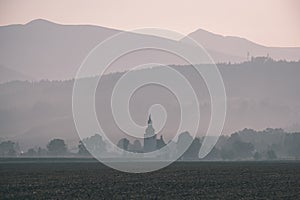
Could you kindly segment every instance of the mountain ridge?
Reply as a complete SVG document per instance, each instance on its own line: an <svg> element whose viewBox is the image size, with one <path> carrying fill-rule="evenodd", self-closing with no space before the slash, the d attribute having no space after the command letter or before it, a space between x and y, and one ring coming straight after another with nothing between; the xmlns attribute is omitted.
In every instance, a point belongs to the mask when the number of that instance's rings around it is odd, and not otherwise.
<svg viewBox="0 0 300 200"><path fill-rule="evenodd" d="M237 56L244 57L248 59L249 56L269 56L277 60L283 59L289 60L293 60L295 61L300 59L300 47L271 47L262 45L249 40L245 38L234 36L225 36L218 34L212 33L203 29L197 29L189 34L185 37L180 40L184 43L188 43L188 36L208 49L219 50L219 52Z"/></svg>
<svg viewBox="0 0 300 200"><path fill-rule="evenodd" d="M25 74L38 80L44 79L57 80L65 80L74 78L77 71L87 54L97 45L101 42L117 33L124 31L95 25L66 25L57 23L42 19L37 19L24 24L20 24L0 26L0 65L5 66L9 66L9 69ZM234 36L223 36L201 29L198 30L189 34L195 40L203 45L216 63L223 63L225 62L238 63L248 60L247 51L252 56L265 56L268 54L275 59L300 60L300 48L290 49L281 48L273 50L273 47L265 47L242 38L239 39ZM159 55L153 52L146 52L143 54L132 55L114 64L122 70L126 70L126 66L134 66L151 61L162 61L163 64L183 64L178 59L165 55ZM157 36L128 32L133 37L146 37L157 42L167 40L175 44L189 45L184 38L180 40L173 40ZM199 31L202 30L200 34L205 36L204 39L199 36ZM12 76L11 80L16 80ZM237 44L235 40L239 41Z"/></svg>

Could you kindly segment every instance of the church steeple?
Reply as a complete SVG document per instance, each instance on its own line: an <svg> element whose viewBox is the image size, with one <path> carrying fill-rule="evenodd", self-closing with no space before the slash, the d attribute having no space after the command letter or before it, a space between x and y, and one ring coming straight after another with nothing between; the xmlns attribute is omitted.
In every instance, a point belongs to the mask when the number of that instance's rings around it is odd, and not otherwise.
<svg viewBox="0 0 300 200"><path fill-rule="evenodd" d="M150 113L148 121L148 125L152 125L152 122L151 115Z"/></svg>
<svg viewBox="0 0 300 200"><path fill-rule="evenodd" d="M152 125L152 122L151 115L150 113L148 120L148 125L146 129L145 135L148 137L150 137L155 135L155 131Z"/></svg>
<svg viewBox="0 0 300 200"><path fill-rule="evenodd" d="M157 144L155 131L152 125L152 122L151 115L150 113L148 120L148 125L145 131L144 138L144 152L151 152L156 150L157 148Z"/></svg>

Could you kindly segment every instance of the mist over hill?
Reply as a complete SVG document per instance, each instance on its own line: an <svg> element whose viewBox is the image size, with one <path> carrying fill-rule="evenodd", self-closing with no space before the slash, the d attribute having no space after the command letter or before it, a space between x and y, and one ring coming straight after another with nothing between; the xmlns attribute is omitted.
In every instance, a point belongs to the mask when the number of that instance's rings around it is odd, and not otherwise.
<svg viewBox="0 0 300 200"><path fill-rule="evenodd" d="M219 64L218 66L223 77L228 100L227 109L227 115L223 134L230 134L238 130L249 128L260 130L267 128L283 128L287 131L293 132L300 131L299 125L300 117L300 81L298 76L300 73L299 62L277 62L270 60L263 62L259 60L239 64ZM72 114L72 94L73 80L65 81L41 81L37 82L15 81L0 85L0 134L3 139L9 139L19 142L25 149L38 143L44 147L51 138L64 138L68 144L77 145L79 138L75 129ZM149 86L136 91L130 102L130 110L132 117L138 124L145 125L147 120L149 106L159 102L165 107L168 114L166 125L160 134L163 134L167 141L173 136L177 129L180 118L179 104L169 91L161 87ZM125 135L117 126L111 123L113 119L110 108L110 98L114 85L124 73L114 73L103 76L99 84L96 94L96 107L98 118L103 124L104 131L108 133L113 141L117 141ZM172 66L190 80L195 90L200 91L197 96L200 102L201 120L198 136L204 136L210 117L210 97L204 82L194 71L190 66ZM158 122L153 119L154 129ZM143 69L147 71L156 69Z"/></svg>

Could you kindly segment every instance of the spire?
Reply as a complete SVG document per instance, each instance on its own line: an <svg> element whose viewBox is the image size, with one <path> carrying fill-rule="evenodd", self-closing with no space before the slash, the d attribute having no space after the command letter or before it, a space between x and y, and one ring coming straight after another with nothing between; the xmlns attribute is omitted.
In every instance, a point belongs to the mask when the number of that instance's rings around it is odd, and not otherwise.
<svg viewBox="0 0 300 200"><path fill-rule="evenodd" d="M148 125L152 125L152 122L151 115L150 113L148 121Z"/></svg>

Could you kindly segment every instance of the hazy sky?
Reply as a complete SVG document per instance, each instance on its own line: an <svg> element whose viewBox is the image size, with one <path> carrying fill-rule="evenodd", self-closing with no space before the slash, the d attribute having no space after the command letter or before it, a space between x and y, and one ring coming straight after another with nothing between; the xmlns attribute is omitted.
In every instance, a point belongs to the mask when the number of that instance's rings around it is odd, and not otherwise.
<svg viewBox="0 0 300 200"><path fill-rule="evenodd" d="M31 0L22 1L14 0L0 0L0 25L4 25L20 23L26 23L34 19L41 18L49 20L54 22L66 24L92 24L126 30L143 27L156 27L169 29L186 34L200 28L216 33L224 35L231 35L244 37L261 44L269 46L300 46L300 1L296 0L211 0L204 1L198 0L186 0L182 1L168 0L122 0L96 0L88 1L66 0L53 0L49 1Z"/></svg>

